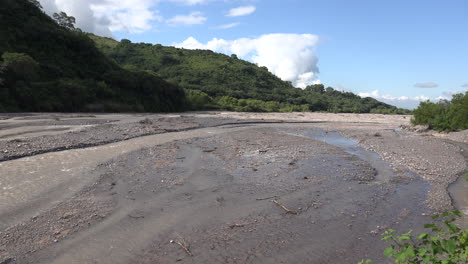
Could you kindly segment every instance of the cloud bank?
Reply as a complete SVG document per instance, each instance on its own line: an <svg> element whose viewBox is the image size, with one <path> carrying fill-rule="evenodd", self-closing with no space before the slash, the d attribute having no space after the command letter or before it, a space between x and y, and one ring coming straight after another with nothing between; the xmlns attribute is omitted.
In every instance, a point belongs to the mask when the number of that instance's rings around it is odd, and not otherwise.
<svg viewBox="0 0 468 264"><path fill-rule="evenodd" d="M397 97L386 94L381 94L379 90L375 90L369 93L358 93L358 95L364 98L367 97L371 97L386 103L397 106L398 107L409 109L413 109L417 107L418 106L420 102L430 100L430 98L424 95L412 97L404 96Z"/></svg>
<svg viewBox="0 0 468 264"><path fill-rule="evenodd" d="M295 87L305 88L308 84L313 84L319 71L317 64L319 60L315 54L315 48L319 40L318 36L309 34L268 34L255 38L244 38L233 40L227 40L215 38L204 44L191 36L181 43L175 44L176 47L191 49L206 49L229 54L235 54L244 59L252 61L260 66L265 66L274 74L286 81L291 81Z"/></svg>
<svg viewBox="0 0 468 264"><path fill-rule="evenodd" d="M464 84L460 87L468 88L468 83Z"/></svg>

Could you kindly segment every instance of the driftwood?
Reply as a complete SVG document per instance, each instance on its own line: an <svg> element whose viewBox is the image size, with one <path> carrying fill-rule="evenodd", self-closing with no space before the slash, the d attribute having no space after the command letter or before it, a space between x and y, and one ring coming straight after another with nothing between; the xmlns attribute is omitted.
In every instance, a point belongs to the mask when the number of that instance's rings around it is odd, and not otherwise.
<svg viewBox="0 0 468 264"><path fill-rule="evenodd" d="M277 196L270 196L272 197L260 198L255 199L259 201L263 200L267 200L279 197Z"/></svg>
<svg viewBox="0 0 468 264"><path fill-rule="evenodd" d="M272 200L273 204L274 203L284 210L285 210L287 214L290 214L297 215L299 214L295 211L289 209L285 206L276 200Z"/></svg>
<svg viewBox="0 0 468 264"><path fill-rule="evenodd" d="M232 224L228 226L232 229L238 227L243 227L247 224Z"/></svg>

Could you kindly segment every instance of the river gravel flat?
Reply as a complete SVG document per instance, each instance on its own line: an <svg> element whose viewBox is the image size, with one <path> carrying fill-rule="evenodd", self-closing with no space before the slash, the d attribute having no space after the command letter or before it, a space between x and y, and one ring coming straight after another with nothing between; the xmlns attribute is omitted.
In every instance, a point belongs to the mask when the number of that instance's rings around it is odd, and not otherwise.
<svg viewBox="0 0 468 264"><path fill-rule="evenodd" d="M454 208L451 200L464 198L450 196L447 187L467 170L467 130L447 135L425 130L417 132L409 126L410 116L308 113L268 113L194 112L190 113L159 114L0 114L0 236L0 263L356 263L362 259L371 258L378 264L386 260L381 253L386 246L380 239L380 234L387 228L421 231L422 224L429 222L431 214Z"/></svg>

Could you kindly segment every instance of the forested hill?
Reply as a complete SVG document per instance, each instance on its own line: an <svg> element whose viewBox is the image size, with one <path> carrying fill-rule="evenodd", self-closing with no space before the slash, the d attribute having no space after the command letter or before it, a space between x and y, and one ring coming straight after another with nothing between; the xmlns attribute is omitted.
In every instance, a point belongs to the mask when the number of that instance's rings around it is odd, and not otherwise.
<svg viewBox="0 0 468 264"><path fill-rule="evenodd" d="M227 95L238 98L244 98L259 99L267 101L283 101L293 89L291 84L283 81L269 72L267 68L261 67L246 61L238 59L235 55L228 56L207 50L189 50L163 46L159 44L154 45L142 43L135 44L125 39L119 42L109 38L98 37L90 34L91 38L96 42L98 48L125 68L147 70L155 72L163 78L167 80L178 84L185 89L201 90L214 97Z"/></svg>
<svg viewBox="0 0 468 264"><path fill-rule="evenodd" d="M312 85L303 90L298 88L294 88L290 82L286 82L269 72L266 67L259 67L252 63L239 59L234 55L229 56L207 50L190 50L163 46L159 44L133 43L128 40L117 41L113 39L101 37L89 34L100 50L124 68L135 70L143 70L156 73L164 79L185 89L193 110L203 108L207 108L240 111L322 111L367 113L371 112L380 113L402 113L406 111L370 98L362 98L352 93L337 91L330 87L326 88L322 85Z"/></svg>
<svg viewBox="0 0 468 264"><path fill-rule="evenodd" d="M154 74L143 72L134 72L123 69L97 49L93 41L80 31L58 25L54 20L42 12L37 1L25 0L0 0L0 111L172 111L181 110L186 102L183 90L165 81Z"/></svg>

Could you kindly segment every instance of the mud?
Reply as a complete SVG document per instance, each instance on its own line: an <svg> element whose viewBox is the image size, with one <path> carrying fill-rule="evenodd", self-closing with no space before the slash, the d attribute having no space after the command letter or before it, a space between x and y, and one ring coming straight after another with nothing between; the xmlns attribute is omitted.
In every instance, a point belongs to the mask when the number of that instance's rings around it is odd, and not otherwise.
<svg viewBox="0 0 468 264"><path fill-rule="evenodd" d="M176 128L197 119L198 128L190 127L188 131L169 132L134 138L93 147L46 153L0 163L1 180L0 209L0 262L11 263L328 263L356 263L362 259L371 258L377 263L385 262L382 252L386 246L380 239L380 234L388 228L404 231L412 228L417 233L435 211L431 203L431 192L436 184L419 170L392 162L380 153L388 140L400 144L396 137L410 138L405 143L419 142L419 135L397 130L399 124L393 119L386 123L380 118L346 122L336 120L327 123L319 118L265 118L242 119L237 116L228 117L223 113L200 113L189 117L171 116L149 118L145 116L113 117L115 126L145 125L170 127L171 121L184 119ZM443 158L457 161L461 155L458 149L447 143ZM293 124L256 124L278 120L311 123ZM446 170L447 183L457 171L459 166L454 165ZM429 146L444 146L445 139L430 138ZM371 152L367 144L378 145L377 152ZM56 138L70 133L47 135ZM28 122L37 117L22 116ZM25 137L33 143L38 137Z"/></svg>
<svg viewBox="0 0 468 264"><path fill-rule="evenodd" d="M231 125L238 125L242 126L261 123L289 123L284 120L270 120L256 119L246 120L221 117L213 118L208 115L199 116L190 114L183 115L109 115L97 116L94 120L84 119L79 115L55 115L47 120L45 116L19 117L0 120L0 161L11 160L40 154L65 150L92 147L131 139L144 136L171 132L186 131L201 128ZM314 123L314 121L288 121L292 123Z"/></svg>

